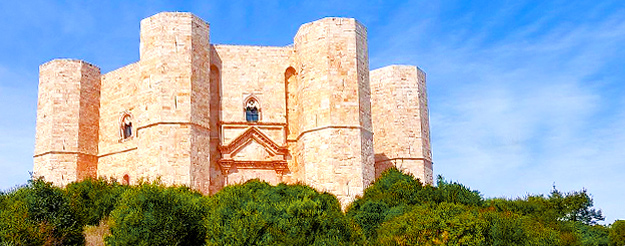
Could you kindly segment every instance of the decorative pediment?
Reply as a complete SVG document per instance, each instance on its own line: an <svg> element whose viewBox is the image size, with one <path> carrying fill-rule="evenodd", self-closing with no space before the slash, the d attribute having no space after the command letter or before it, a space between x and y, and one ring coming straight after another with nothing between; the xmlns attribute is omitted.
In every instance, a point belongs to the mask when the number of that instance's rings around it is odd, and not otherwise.
<svg viewBox="0 0 625 246"><path fill-rule="evenodd" d="M230 156L235 153L240 151L244 147L248 145L250 141L254 141L263 146L268 153L273 156L276 155L287 155L287 148L279 145L272 140L266 135L262 132L256 127L250 127L250 128L233 140L226 146L220 146L220 151L223 157Z"/></svg>
<svg viewBox="0 0 625 246"><path fill-rule="evenodd" d="M219 147L222 157L219 163L223 173L227 173L233 165L240 169L269 169L274 170L280 174L288 171L286 156L288 152L287 147L279 145L256 127L250 127L244 132L229 143L228 145Z"/></svg>

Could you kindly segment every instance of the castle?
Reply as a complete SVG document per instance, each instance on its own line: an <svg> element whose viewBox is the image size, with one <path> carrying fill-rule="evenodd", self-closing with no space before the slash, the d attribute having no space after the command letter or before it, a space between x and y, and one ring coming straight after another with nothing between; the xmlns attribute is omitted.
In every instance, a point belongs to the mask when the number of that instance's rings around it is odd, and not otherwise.
<svg viewBox="0 0 625 246"><path fill-rule="evenodd" d="M302 25L295 36L293 45L284 47L212 45L209 38L209 24L190 13L166 12L154 15L141 21L139 61L104 74L95 66L83 61L57 58L40 66L36 135L33 177L41 176L59 186L89 177L105 177L131 184L143 179L153 180L159 177L164 184L183 184L207 194L215 193L225 186L256 178L275 184L300 182L336 195L343 205L348 204L386 169L393 166L410 173L425 183L433 183L425 73L415 66L391 66L369 71L366 27L352 18L326 18Z"/></svg>

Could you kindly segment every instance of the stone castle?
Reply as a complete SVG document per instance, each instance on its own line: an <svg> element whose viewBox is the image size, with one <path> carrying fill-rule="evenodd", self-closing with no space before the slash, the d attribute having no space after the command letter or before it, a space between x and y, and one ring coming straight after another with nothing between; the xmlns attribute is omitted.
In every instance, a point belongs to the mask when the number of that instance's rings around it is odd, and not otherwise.
<svg viewBox="0 0 625 246"><path fill-rule="evenodd" d="M410 173L425 183L433 183L425 72L413 66L391 66L369 71L366 27L352 18L326 18L302 25L295 36L293 45L283 47L220 45L210 43L208 23L189 13L165 12L141 20L140 61L104 74L95 66L80 60L55 59L40 66L36 137L33 175L62 186L71 182L89 177L105 177L131 184L141 180L160 178L163 183L186 185L207 194L215 193L225 186L257 178L273 184L302 182L319 190L335 194L343 205L353 201L384 170L393 166Z"/></svg>

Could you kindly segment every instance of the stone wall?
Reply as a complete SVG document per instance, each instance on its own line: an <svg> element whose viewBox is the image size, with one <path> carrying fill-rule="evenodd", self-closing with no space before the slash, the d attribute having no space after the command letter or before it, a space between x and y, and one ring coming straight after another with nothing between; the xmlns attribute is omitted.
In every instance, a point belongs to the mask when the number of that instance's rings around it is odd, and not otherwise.
<svg viewBox="0 0 625 246"><path fill-rule="evenodd" d="M425 84L425 74L415 66L390 66L371 71L372 101L371 99L373 117L375 158L376 166L376 177L389 167L394 166L401 170L411 173L423 183L432 184L432 163L430 146L426 91Z"/></svg>
<svg viewBox="0 0 625 246"><path fill-rule="evenodd" d="M246 122L244 111L244 100L251 95L259 99L261 106L260 122L281 123L286 123L285 80L285 72L290 65L288 60L293 51L293 48L281 47L247 46L225 45L214 45L215 53L221 64L213 64L219 69L221 76L221 121L226 123L237 122Z"/></svg>
<svg viewBox="0 0 625 246"><path fill-rule="evenodd" d="M101 75L97 67L81 61L69 60L54 60L41 66L34 173L61 185L87 177L106 177L133 184L140 180L160 179L166 184L186 185L206 193L215 193L225 186L257 178L273 184L303 182L317 189L335 194L344 207L362 192L384 170L393 165L410 172L427 183L432 183L432 173L425 77L421 70L410 66L393 66L369 72L366 28L355 20L347 18L326 18L302 25L295 36L293 46L282 47L210 45L209 24L189 13L160 13L141 21L140 61ZM250 97L258 101L260 109L259 122L246 122L245 105ZM125 116L132 122L132 134L128 138L121 132Z"/></svg>
<svg viewBox="0 0 625 246"><path fill-rule="evenodd" d="M125 175L128 175L128 179L131 183L135 183L140 177L145 177L151 173L137 172L145 162L137 162L138 159L137 152L138 145L136 128L144 124L144 120L146 113L146 98L149 91L148 85L141 84L139 63L134 63L101 76L102 81L100 107L101 111L100 116L98 172L99 177L113 178L122 181ZM121 131L122 119L125 115L131 116L133 127L133 136L127 139L124 139Z"/></svg>
<svg viewBox="0 0 625 246"><path fill-rule="evenodd" d="M252 127L256 128L279 146L286 146L286 108L285 71L290 67L289 58L293 53L293 49L288 47L237 46L233 45L213 45L213 66L218 72L220 76L219 94L220 98L219 107L220 146L228 146L238 137ZM280 179L274 170L249 170L240 165L233 167L229 170L222 170L226 174L225 181L229 184L246 181L250 179L258 178L275 184ZM267 161L275 159L257 143L250 139L245 145L240 148L228 158L241 161L248 160ZM245 116L245 103L253 97L260 105L260 116L258 122L247 122Z"/></svg>

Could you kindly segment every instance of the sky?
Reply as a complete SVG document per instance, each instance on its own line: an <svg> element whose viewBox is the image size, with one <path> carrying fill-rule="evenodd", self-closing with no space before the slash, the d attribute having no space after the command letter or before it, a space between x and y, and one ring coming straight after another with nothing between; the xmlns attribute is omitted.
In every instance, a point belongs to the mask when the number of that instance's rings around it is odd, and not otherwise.
<svg viewBox="0 0 625 246"><path fill-rule="evenodd" d="M603 210L606 225L617 219L625 219L625 49L625 0L583 1L526 1L234 1L0 1L0 191L28 182L33 163L38 85L38 65L56 58L73 58L87 61L100 67L104 73L137 61L139 57L139 20L163 11L190 11L211 24L211 44L282 46L290 45L300 25L328 16L353 17L367 27L370 68L374 69L393 64L417 65L427 73L432 148L435 174L477 190L485 197L523 197L530 194L547 194L555 187L562 191L577 191L585 189L593 196L595 208Z"/></svg>

